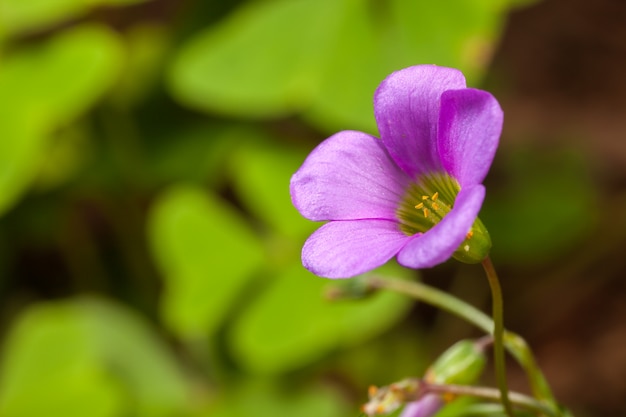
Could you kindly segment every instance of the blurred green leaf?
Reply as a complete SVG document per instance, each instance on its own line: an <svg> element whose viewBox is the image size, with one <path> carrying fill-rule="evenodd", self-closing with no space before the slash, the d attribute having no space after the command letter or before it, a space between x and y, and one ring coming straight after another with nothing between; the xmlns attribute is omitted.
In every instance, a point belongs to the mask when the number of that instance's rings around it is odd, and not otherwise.
<svg viewBox="0 0 626 417"><path fill-rule="evenodd" d="M477 84L490 60L491 54L506 12L503 1L487 2L480 0L459 0L425 3L412 0L392 0L375 4L364 2L351 2L343 25L335 35L334 48L329 56L320 90L310 110L306 115L308 119L330 131L348 128L358 128L372 133L376 132L372 103L375 90L382 80L392 72L415 64L433 64L458 68L463 71L470 85Z"/></svg>
<svg viewBox="0 0 626 417"><path fill-rule="evenodd" d="M87 12L95 7L101 6L128 5L144 2L147 0L0 0L0 35L5 34L11 35L45 28L57 23L74 18Z"/></svg>
<svg viewBox="0 0 626 417"><path fill-rule="evenodd" d="M119 38L106 28L98 26L83 26L63 33L43 43L19 49L3 58L3 64L0 68L0 137L7 139L0 141L0 213L4 212L25 190L33 179L48 147L51 132L73 120L95 103L116 79L122 58L122 48Z"/></svg>
<svg viewBox="0 0 626 417"><path fill-rule="evenodd" d="M165 279L165 287L161 308L163 316L171 329L184 336L198 336L213 333L221 323L235 299L262 261L262 249L257 239L245 222L227 203L206 191L193 185L178 185L166 190L154 204L149 221L149 237L155 259Z"/></svg>
<svg viewBox="0 0 626 417"><path fill-rule="evenodd" d="M21 94L31 101L40 104L50 117L50 129L68 123L79 116L99 99L118 79L124 57L124 48L121 38L105 26L86 25L63 32L44 44L16 55L12 63L17 67L13 74L17 79L13 80L17 89L15 95ZM7 66L12 64L8 61Z"/></svg>
<svg viewBox="0 0 626 417"><path fill-rule="evenodd" d="M127 415L146 417L168 416L185 406L186 388L180 372L150 328L134 314L108 302L94 299L84 299L61 302L44 303L31 307L23 313L8 334L2 360L3 365L0 374L0 415L18 417L46 416L55 417L81 417L86 415L100 417Z"/></svg>
<svg viewBox="0 0 626 417"><path fill-rule="evenodd" d="M382 35L381 26L386 24L382 16L373 16L375 7L388 8L384 3L374 4L370 2L341 0L345 5L339 24L317 30L330 31L325 37L329 43L325 57L324 68L318 88L305 114L308 120L329 131L347 129L359 129L374 134L376 130L373 111L373 98L375 90L382 80L390 73L405 66L413 65L421 61L412 60L403 66L395 66L382 56L386 46ZM379 10L384 17L386 10Z"/></svg>
<svg viewBox="0 0 626 417"><path fill-rule="evenodd" d="M270 117L303 110L307 118L325 129L354 128L375 132L372 110L372 99L375 88L390 72L419 63L432 63L460 68L467 74L471 84L478 80L488 63L508 6L505 1L459 0L443 3L422 3L409 0L395 0L388 2L370 2L347 0L275 0L246 5L234 13L218 26L196 36L182 50L171 68L170 79L173 92L183 103L206 110L247 117Z"/></svg>
<svg viewBox="0 0 626 417"><path fill-rule="evenodd" d="M477 82L488 64L507 10L505 1L455 0L446 3L440 2L429 3L426 8L422 3L409 0L393 0L391 8L393 19L396 23L391 29L394 41L400 43L396 47L405 50L399 56L404 57L404 63L412 57L417 57L422 62L458 68L462 70L468 79L470 85Z"/></svg>
<svg viewBox="0 0 626 417"><path fill-rule="evenodd" d="M26 189L35 176L46 144L46 137L41 128L41 116L35 112L30 113L20 110L16 107L2 106L2 99L0 94L0 113L4 119L0 121L0 138L11 138L0 140L0 214L4 213L18 198ZM19 122L26 117L31 123Z"/></svg>
<svg viewBox="0 0 626 417"><path fill-rule="evenodd" d="M268 416L311 417L341 417L350 414L345 402L335 393L326 388L314 386L302 389L296 388L284 389L272 384L257 382L249 382L221 397L206 415L212 417L235 417Z"/></svg>
<svg viewBox="0 0 626 417"><path fill-rule="evenodd" d="M320 73L321 57L329 39L318 30L333 22L343 1L331 0L278 0L280 1L251 2L240 9L221 24L202 33L191 40L180 52L171 69L171 85L175 96L188 105L211 111L255 117L275 116L290 112L308 103L317 85Z"/></svg>
<svg viewBox="0 0 626 417"><path fill-rule="evenodd" d="M380 333L388 328L404 315L412 302L405 297L391 292L382 292L363 300L334 302L324 298L324 290L333 282L313 275L298 264L285 269L257 299L252 302L235 323L230 334L230 343L238 361L251 371L262 373L278 373L292 370L310 363L337 348L357 344ZM392 265L388 265L380 269L379 274L391 273L396 276L406 275L407 271Z"/></svg>
<svg viewBox="0 0 626 417"><path fill-rule="evenodd" d="M290 178L300 166L306 157L306 152L285 146L279 147L266 142L248 142L242 146L238 147L233 156L231 170L237 193L248 210L267 223L273 229L289 237L299 238L313 231L318 225L303 218L291 203L289 188Z"/></svg>
<svg viewBox="0 0 626 417"><path fill-rule="evenodd" d="M106 365L124 385L128 394L133 398L134 415L150 417L163 417L178 413L185 407L188 400L186 383L180 370L152 329L141 319L131 312L109 303L96 300L83 300L76 309L77 315L83 315L97 345L98 355L103 358Z"/></svg>

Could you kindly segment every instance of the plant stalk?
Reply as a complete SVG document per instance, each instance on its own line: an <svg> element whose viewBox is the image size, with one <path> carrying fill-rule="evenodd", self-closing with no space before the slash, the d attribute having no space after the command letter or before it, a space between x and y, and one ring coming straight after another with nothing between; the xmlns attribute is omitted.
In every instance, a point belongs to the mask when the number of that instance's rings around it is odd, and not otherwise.
<svg viewBox="0 0 626 417"><path fill-rule="evenodd" d="M443 291L420 282L374 276L370 276L367 280L367 284L372 288L392 290L410 296L415 299L428 304L466 320L486 333L492 334L495 326L493 320L487 315L473 306L458 298ZM561 415L548 383L543 374L537 365L533 354L526 342L521 336L509 331L504 331L503 339L504 347L516 360L524 370L528 378L533 395L553 411L551 415Z"/></svg>
<svg viewBox="0 0 626 417"><path fill-rule="evenodd" d="M492 298L493 333L494 343L494 356L496 379L500 391L502 404L506 414L510 417L514 416L511 402L509 398L507 381L504 342L503 301L501 288L497 274L490 258L488 257L481 261L491 288Z"/></svg>

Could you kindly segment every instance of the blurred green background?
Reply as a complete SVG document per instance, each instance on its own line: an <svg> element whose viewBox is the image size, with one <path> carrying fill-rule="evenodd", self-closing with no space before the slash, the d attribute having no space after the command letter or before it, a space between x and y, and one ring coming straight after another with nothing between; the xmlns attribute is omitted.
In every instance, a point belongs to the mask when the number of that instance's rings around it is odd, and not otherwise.
<svg viewBox="0 0 626 417"><path fill-rule="evenodd" d="M626 121L626 5L620 1L546 0L231 0L0 0L0 405L0 417L130 417L357 416L370 384L384 385L407 376L419 376L439 353L458 339L480 334L459 320L393 293L380 293L366 299L332 302L323 295L336 283L313 276L299 265L301 244L318 225L302 219L289 202L288 180L314 146L337 130L355 129L377 134L371 105L374 89L392 70L429 62L463 69L469 85L489 89L498 97L505 111L505 128L494 166L487 180L488 194L481 216L494 238L493 257L504 284L507 326L528 337L559 398L580 416L622 416L626 414L626 261ZM450 262L419 274L391 264L376 272L381 275L423 280L489 310L488 288L480 268ZM523 376L512 362L511 387L527 392ZM488 371L483 383L494 383Z"/></svg>

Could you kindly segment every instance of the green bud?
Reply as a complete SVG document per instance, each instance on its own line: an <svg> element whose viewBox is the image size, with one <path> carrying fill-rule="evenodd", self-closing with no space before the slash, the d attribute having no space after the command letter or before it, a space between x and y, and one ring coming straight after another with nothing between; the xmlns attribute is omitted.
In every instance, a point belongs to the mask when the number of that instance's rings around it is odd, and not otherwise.
<svg viewBox="0 0 626 417"><path fill-rule="evenodd" d="M488 231L478 217L476 219L470 230L467 234L465 239L454 253L452 258L464 263L473 264L482 262L488 255L492 245L491 239Z"/></svg>
<svg viewBox="0 0 626 417"><path fill-rule="evenodd" d="M439 384L460 384L458 385L470 384L476 381L483 371L487 360L484 350L484 344L470 340L461 340L446 350L431 366L427 371L425 379L427 382Z"/></svg>

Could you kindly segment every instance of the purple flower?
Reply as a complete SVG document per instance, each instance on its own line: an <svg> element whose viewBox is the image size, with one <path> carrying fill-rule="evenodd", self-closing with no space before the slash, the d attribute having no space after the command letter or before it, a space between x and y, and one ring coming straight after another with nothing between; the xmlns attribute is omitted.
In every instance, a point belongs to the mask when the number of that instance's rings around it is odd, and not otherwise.
<svg viewBox="0 0 626 417"><path fill-rule="evenodd" d="M374 111L381 138L354 131L342 131L330 137L314 149L291 179L290 190L293 203L303 216L314 221L329 221L308 238L302 250L302 260L305 267L317 275L332 278L345 278L357 275L382 265L396 255L400 264L412 268L428 268L443 262L452 256L464 262L479 262L486 257L491 246L488 233L477 217L485 195L485 187L481 184L489 169L497 147L503 120L502 110L493 96L487 92L466 87L464 76L459 70L429 65L420 65L400 70L387 77L378 88L374 97Z"/></svg>
<svg viewBox="0 0 626 417"><path fill-rule="evenodd" d="M429 417L436 414L444 404L443 400L440 396L433 394L428 394L414 402L407 403L400 417Z"/></svg>

